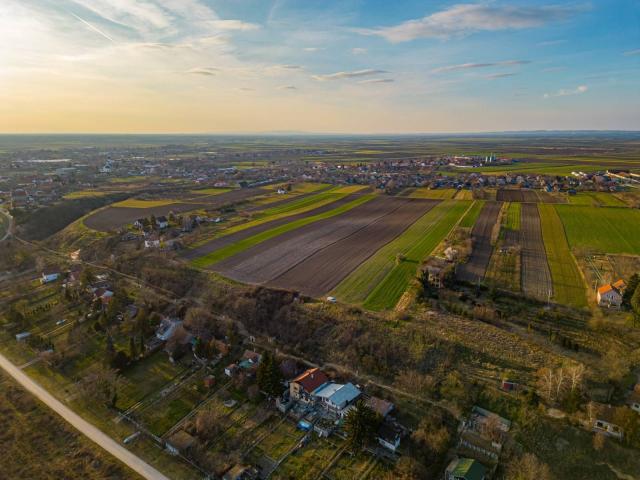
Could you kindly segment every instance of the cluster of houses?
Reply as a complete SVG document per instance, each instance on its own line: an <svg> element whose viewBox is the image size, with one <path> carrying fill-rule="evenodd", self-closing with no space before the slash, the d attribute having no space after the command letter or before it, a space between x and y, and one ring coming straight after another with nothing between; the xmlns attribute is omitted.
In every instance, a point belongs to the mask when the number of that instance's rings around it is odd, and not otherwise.
<svg viewBox="0 0 640 480"><path fill-rule="evenodd" d="M623 296L626 289L626 283L621 279L614 282L606 284L598 288L596 296L598 305L604 307L621 307L623 300Z"/></svg>
<svg viewBox="0 0 640 480"><path fill-rule="evenodd" d="M206 223L219 223L223 221L221 217L211 218L199 215L192 215L176 216L173 222L181 225L181 229L175 228L171 228L171 219L164 215L153 218L138 218L132 225L134 229L139 231L139 234L129 231L125 232L121 239L124 241L143 239L145 249L176 250L182 248L181 236L192 231L199 226ZM169 217L173 216L170 212Z"/></svg>

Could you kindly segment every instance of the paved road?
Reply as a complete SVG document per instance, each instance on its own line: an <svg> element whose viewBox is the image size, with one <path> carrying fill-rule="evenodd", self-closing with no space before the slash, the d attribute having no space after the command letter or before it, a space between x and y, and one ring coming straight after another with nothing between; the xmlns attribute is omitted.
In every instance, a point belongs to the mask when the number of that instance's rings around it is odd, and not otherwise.
<svg viewBox="0 0 640 480"><path fill-rule="evenodd" d="M13 364L4 356L0 353L0 367L4 370L28 391L44 403L80 432L146 479L153 480L169 480L167 477L119 444L94 426L82 418L55 398Z"/></svg>

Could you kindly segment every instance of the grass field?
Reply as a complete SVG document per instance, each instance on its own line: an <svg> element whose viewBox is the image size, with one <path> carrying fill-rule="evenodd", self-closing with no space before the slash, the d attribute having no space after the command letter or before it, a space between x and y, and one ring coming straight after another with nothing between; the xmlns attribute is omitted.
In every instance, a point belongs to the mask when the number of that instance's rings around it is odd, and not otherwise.
<svg viewBox="0 0 640 480"><path fill-rule="evenodd" d="M72 192L64 195L63 199L75 199L91 197L99 197L107 195L113 192L94 190L82 190L80 191Z"/></svg>
<svg viewBox="0 0 640 480"><path fill-rule="evenodd" d="M562 221L569 244L573 250L597 251L604 253L626 253L634 255L640 255L640 210L627 208L603 208L573 205L555 205L556 210Z"/></svg>
<svg viewBox="0 0 640 480"><path fill-rule="evenodd" d="M192 265L199 268L204 268L231 256L239 253L257 244L292 230L296 229L314 222L335 216L343 213L374 198L375 194L366 194L342 206L323 213L302 218L292 222L279 226L244 239L191 261ZM274 219L272 216L269 220Z"/></svg>
<svg viewBox="0 0 640 480"><path fill-rule="evenodd" d="M538 204L545 249L553 283L553 299L558 303L569 305L580 308L586 306L585 285L577 264L569 248L562 223L553 205L549 204Z"/></svg>
<svg viewBox="0 0 640 480"><path fill-rule="evenodd" d="M509 230L516 231L520 230L521 216L521 203L515 202L511 202L507 208L507 212L504 227Z"/></svg>
<svg viewBox="0 0 640 480"><path fill-rule="evenodd" d="M132 199L128 199L123 201L112 204L112 206L116 207L133 208L149 208L158 207L179 203L175 200L166 199L158 200L148 200Z"/></svg>
<svg viewBox="0 0 640 480"><path fill-rule="evenodd" d="M484 201L478 199L467 212L464 217L461 221L459 225L461 227L468 228L472 228L475 223L484 204Z"/></svg>
<svg viewBox="0 0 640 480"><path fill-rule="evenodd" d="M592 206L623 207L627 206L626 203L612 194L604 192L581 192L576 195L572 195L568 197L569 204L574 205Z"/></svg>
<svg viewBox="0 0 640 480"><path fill-rule="evenodd" d="M190 190L191 193L199 195L205 195L209 196L213 195L217 195L228 192L234 189L230 188L204 188L206 189L202 189Z"/></svg>
<svg viewBox="0 0 640 480"><path fill-rule="evenodd" d="M417 188L410 192L409 197L412 198L435 199L449 199L453 198L457 191L456 189L435 189L421 188Z"/></svg>
<svg viewBox="0 0 640 480"><path fill-rule="evenodd" d="M441 203L428 212L398 237L377 252L344 280L335 290L335 295L339 300L351 303L363 303L366 309L380 310L393 308L407 288L411 280L415 275L418 267L424 258L429 255L446 236L471 204L471 201L459 201L449 200ZM398 263L395 259L399 253L405 258Z"/></svg>
<svg viewBox="0 0 640 480"><path fill-rule="evenodd" d="M457 191L457 192L453 198L457 199L458 200L472 200L473 198L473 192L470 190L466 190L462 189Z"/></svg>

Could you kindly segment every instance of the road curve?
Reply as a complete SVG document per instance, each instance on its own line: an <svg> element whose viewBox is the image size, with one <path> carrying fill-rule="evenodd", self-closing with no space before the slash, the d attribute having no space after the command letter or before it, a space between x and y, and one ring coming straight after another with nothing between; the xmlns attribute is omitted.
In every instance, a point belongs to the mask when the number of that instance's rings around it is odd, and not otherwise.
<svg viewBox="0 0 640 480"><path fill-rule="evenodd" d="M119 444L110 437L78 415L55 398L42 387L34 381L7 359L4 355L0 354L0 366L24 388L53 410L71 425L84 435L143 477L150 480L170 480L170 479Z"/></svg>

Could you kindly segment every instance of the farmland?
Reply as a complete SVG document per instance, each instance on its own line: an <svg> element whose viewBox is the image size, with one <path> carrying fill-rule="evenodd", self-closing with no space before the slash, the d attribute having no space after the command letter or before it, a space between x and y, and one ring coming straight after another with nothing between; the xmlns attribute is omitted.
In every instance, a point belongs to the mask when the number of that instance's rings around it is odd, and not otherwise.
<svg viewBox="0 0 640 480"><path fill-rule="evenodd" d="M411 198L438 199L444 200L445 199L451 199L457 194L457 190L453 189L438 189L434 190L425 188L418 188L411 191L408 196Z"/></svg>
<svg viewBox="0 0 640 480"><path fill-rule="evenodd" d="M552 289L552 285L551 274L547 260L545 248L537 205L536 204L522 204L521 215L522 232L521 237L522 248L521 253L521 264L522 290L527 296L541 300L547 299Z"/></svg>
<svg viewBox="0 0 640 480"><path fill-rule="evenodd" d="M547 258L553 284L553 298L556 302L580 308L586 306L585 288L584 281L567 243L563 226L557 213L553 206L540 204L538 207L544 240L544 244L547 254Z"/></svg>
<svg viewBox="0 0 640 480"><path fill-rule="evenodd" d="M614 207L603 208L575 205L556 205L555 207L563 224L570 247L575 251L584 252L617 253L624 253L636 255L640 255L640 210Z"/></svg>

